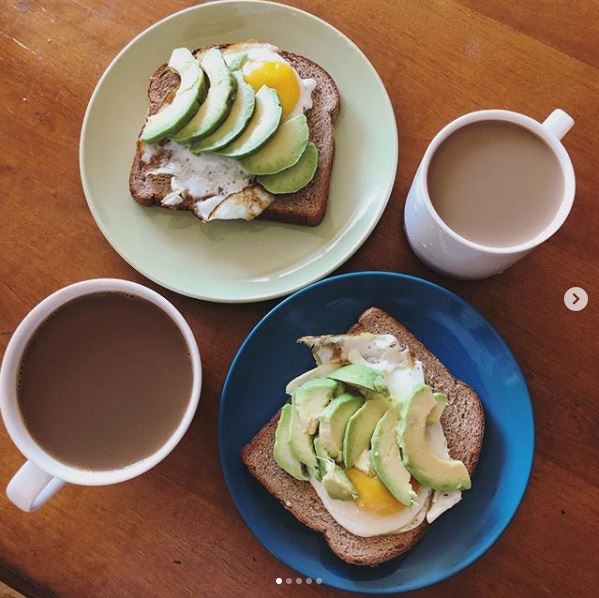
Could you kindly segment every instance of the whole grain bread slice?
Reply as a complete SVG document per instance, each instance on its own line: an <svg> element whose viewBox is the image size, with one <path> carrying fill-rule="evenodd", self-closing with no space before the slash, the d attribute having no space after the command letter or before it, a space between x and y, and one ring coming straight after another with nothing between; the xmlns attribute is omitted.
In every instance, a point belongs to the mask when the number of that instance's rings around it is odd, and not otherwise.
<svg viewBox="0 0 599 598"><path fill-rule="evenodd" d="M398 534L375 536L366 538L353 535L338 524L327 511L309 483L296 480L279 467L273 457L274 437L280 411L274 416L242 450L241 458L251 473L273 495L302 523L323 534L327 542L335 554L350 564L374 566L402 555L413 547L422 537L429 525L426 521L413 530ZM463 461L470 474L474 473L481 449L484 432L484 412L476 392L463 382L456 380L440 361L400 323L387 313L377 308L370 308L363 313L349 332L355 334L367 332L394 335L402 346L408 346L415 357L423 362L425 382L436 390L448 394L448 404L441 419L451 457Z"/></svg>
<svg viewBox="0 0 599 598"><path fill-rule="evenodd" d="M314 226L321 222L326 211L335 147L333 125L339 112L340 98L335 82L323 68L303 56L281 50L280 54L296 69L301 78L313 78L317 82L312 96L313 106L306 114L310 132L310 139L318 149L318 167L311 183L296 193L273 196L256 183L243 190L245 194L264 200L265 195L271 196L272 202L259 217L274 221ZM161 200L171 192L170 180L172 175L168 174L153 175L149 173L158 166L160 159L159 153L146 163L143 159L144 144L138 140L129 179L130 195L143 206L161 205ZM171 99L179 85L180 77L163 63L151 77L148 89L149 115L156 113L164 102ZM192 210L193 203L189 197L172 209ZM194 54L201 52L206 48L200 48ZM217 47L225 48L226 44Z"/></svg>

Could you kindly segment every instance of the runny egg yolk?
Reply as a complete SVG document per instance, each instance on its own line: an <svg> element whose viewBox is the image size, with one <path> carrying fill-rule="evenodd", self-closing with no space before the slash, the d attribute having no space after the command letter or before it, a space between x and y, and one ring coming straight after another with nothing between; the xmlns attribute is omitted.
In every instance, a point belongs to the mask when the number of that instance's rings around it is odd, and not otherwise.
<svg viewBox="0 0 599 598"><path fill-rule="evenodd" d="M378 515L391 515L407 508L401 503L390 493L377 476L367 474L355 468L351 468L346 471L347 475L356 489L358 496L357 503L360 508Z"/></svg>
<svg viewBox="0 0 599 598"><path fill-rule="evenodd" d="M277 91L282 105L283 117L288 116L292 111L298 102L300 94L300 89L295 72L291 66L284 62L268 61L260 63L249 71L244 73L244 79L256 92L264 85Z"/></svg>

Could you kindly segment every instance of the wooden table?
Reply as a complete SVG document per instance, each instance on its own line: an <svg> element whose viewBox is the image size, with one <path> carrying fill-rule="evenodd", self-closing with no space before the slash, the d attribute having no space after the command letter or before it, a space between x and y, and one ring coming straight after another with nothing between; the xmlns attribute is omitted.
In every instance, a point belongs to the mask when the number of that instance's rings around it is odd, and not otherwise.
<svg viewBox="0 0 599 598"><path fill-rule="evenodd" d="M502 538L479 562L447 582L428 590L426 596L589 596L596 591L599 545L598 437L597 308L599 296L598 125L599 111L599 8L596 0L511 2L507 0L405 1L302 0L294 3L337 26L365 51L385 82L397 114L401 155L395 189L381 222L365 245L340 271L384 269L423 275L456 291L487 316L514 350L526 375L534 401L537 431L537 453L530 487L519 512ZM317 586L278 587L274 580L296 575L269 555L243 524L227 492L217 457L217 412L220 389L229 364L245 335L274 302L235 306L203 303L159 289L188 319L201 345L206 380L198 414L180 446L152 472L125 484L95 489L68 486L37 514L21 514L0 495L0 577L22 592L39 593L23 577L64 596L216 596L341 595ZM0 98L3 146L0 170L0 345L4 348L13 330L28 310L53 290L78 280L106 276L127 278L156 288L121 260L96 228L79 185L78 135L87 100L106 65L129 39L155 21L191 3L173 0L122 2L111 0L16 0L0 7ZM418 262L408 248L400 225L407 188L427 143L442 125L464 112L491 107L511 108L542 120L555 106L567 110L577 122L565 141L577 174L576 202L568 222L554 238L501 276L481 282L462 283L438 277ZM4 485L23 460L0 425L0 485ZM578 314L567 310L562 295L571 286L585 287L591 299L587 308Z"/></svg>

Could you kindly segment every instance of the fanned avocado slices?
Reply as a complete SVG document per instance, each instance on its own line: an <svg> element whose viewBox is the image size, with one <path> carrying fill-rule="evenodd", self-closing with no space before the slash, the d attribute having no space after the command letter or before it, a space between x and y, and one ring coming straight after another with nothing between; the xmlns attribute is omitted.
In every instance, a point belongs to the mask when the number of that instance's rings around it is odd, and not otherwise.
<svg viewBox="0 0 599 598"><path fill-rule="evenodd" d="M244 130L253 114L255 107L255 95L252 87L244 82L241 72L235 72L234 75L237 82L237 93L229 114L223 123L210 135L193 144L190 148L192 152L197 154L204 152L215 151L225 146L239 136Z"/></svg>
<svg viewBox="0 0 599 598"><path fill-rule="evenodd" d="M276 132L281 120L282 110L277 91L262 85L255 96L256 105L251 119L243 132L233 141L217 152L225 156L239 159L247 156L256 151L270 139Z"/></svg>
<svg viewBox="0 0 599 598"><path fill-rule="evenodd" d="M174 140L179 143L190 143L206 137L215 131L227 117L231 108L235 95L237 85L236 80L226 64L220 51L215 48L211 48L201 55L200 63L208 78L210 86L206 98L196 113L186 126L175 135Z"/></svg>
<svg viewBox="0 0 599 598"><path fill-rule="evenodd" d="M275 194L281 194L294 193L306 187L313 179L317 169L318 163L318 151L314 143L308 142L304 151L298 162L289 168L273 175L259 176L257 180L269 192Z"/></svg>
<svg viewBox="0 0 599 598"><path fill-rule="evenodd" d="M167 66L180 75L180 83L172 102L148 118L140 138L147 143L154 143L175 133L185 126L197 111L199 106L199 101L205 86L205 78L204 73L195 57L188 48L177 48L172 52Z"/></svg>
<svg viewBox="0 0 599 598"><path fill-rule="evenodd" d="M345 429L343 445L343 461L347 469L351 468L356 462L365 450L369 449L373 432L377 423L390 406L388 399L380 395L373 395L372 398L367 399L364 403L349 419Z"/></svg>
<svg viewBox="0 0 599 598"><path fill-rule="evenodd" d="M471 488L471 482L469 474L463 462L452 459L444 459L436 455L430 448L427 442L425 434L426 420L430 413L438 404L430 387L423 384L416 386L411 396L402 406L401 415L397 427L397 437L401 448L403 463L407 469L415 479L427 487L442 491L467 490Z"/></svg>
<svg viewBox="0 0 599 598"><path fill-rule="evenodd" d="M396 435L396 429L400 414L401 405L395 402L377 423L372 436L370 456L373 469L380 480L384 485L397 500L406 506L410 507L417 496L410 483L411 475L403 464Z"/></svg>
<svg viewBox="0 0 599 598"><path fill-rule="evenodd" d="M351 393L344 393L334 398L324 409L319 416L319 431L320 441L327 452L333 459L340 461L342 457L343 440L346 427L349 419L360 407L364 400L360 395Z"/></svg>
<svg viewBox="0 0 599 598"><path fill-rule="evenodd" d="M249 174L258 175L269 175L276 174L296 164L304 152L309 139L309 132L307 120L304 114L299 114L281 124L272 138L256 152L240 160L241 165Z"/></svg>

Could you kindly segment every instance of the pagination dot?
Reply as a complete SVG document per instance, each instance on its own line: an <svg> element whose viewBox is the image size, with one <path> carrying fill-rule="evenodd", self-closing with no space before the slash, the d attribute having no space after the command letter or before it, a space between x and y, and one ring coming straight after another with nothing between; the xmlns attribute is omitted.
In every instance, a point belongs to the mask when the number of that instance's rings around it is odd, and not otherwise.
<svg viewBox="0 0 599 598"><path fill-rule="evenodd" d="M275 578L277 579L275 580L278 585L282 584L282 578L278 577L279 578Z"/></svg>

